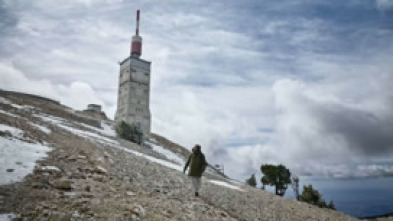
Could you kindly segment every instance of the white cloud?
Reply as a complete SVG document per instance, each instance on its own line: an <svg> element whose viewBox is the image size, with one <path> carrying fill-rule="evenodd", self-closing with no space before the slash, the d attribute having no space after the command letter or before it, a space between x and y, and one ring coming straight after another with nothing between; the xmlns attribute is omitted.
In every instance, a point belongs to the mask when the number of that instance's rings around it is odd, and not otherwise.
<svg viewBox="0 0 393 221"><path fill-rule="evenodd" d="M101 99L96 96L96 94L89 84L83 82L75 81L68 85L52 83L49 80L43 79L38 80L30 79L22 72L12 67L12 65L6 62L2 61L0 64L0 78L1 76L0 88L7 90L16 91L34 94L50 98L59 101L63 104L67 105L80 110L86 109L87 105L88 104L92 103L104 105L104 108L106 108L105 103Z"/></svg>
<svg viewBox="0 0 393 221"><path fill-rule="evenodd" d="M0 84L1 88L5 89L32 93L43 96L46 96L53 99L57 98L53 96L54 88L49 81L44 79L33 81L31 81L25 77L23 73L13 68L11 64L5 60L0 63L0 72L1 80Z"/></svg>

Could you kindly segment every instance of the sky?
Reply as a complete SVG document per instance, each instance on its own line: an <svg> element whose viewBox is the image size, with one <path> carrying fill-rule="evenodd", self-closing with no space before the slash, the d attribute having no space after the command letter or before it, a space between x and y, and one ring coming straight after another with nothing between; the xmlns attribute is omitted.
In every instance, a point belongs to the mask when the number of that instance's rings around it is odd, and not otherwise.
<svg viewBox="0 0 393 221"><path fill-rule="evenodd" d="M88 103L100 104L108 116L113 119L116 108L119 67L118 62L129 56L130 40L135 31L135 11L141 9L140 35L143 39L142 58L152 62L151 97L152 131L190 148L197 143L201 145L209 163L224 165L225 173L242 181L253 173L259 174L261 164L284 164L295 174L302 176L322 176L339 178L393 177L393 83L393 0L334 0L328 1L300 0L190 1L170 0L166 1L152 0L74 0L64 1L42 0L0 0L0 88L37 94L51 98L78 110L85 109Z"/></svg>

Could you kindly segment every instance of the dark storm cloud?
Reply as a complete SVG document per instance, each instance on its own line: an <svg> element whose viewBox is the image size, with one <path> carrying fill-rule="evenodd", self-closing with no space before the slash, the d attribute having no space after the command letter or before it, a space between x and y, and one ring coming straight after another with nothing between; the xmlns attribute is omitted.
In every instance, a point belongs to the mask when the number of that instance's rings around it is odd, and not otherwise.
<svg viewBox="0 0 393 221"><path fill-rule="evenodd" d="M17 23L18 20L16 15L10 11L7 7L6 3L4 1L0 1L0 33L1 35L5 34L10 33L10 31L9 29L14 27Z"/></svg>
<svg viewBox="0 0 393 221"><path fill-rule="evenodd" d="M0 1L0 35L3 39L0 43L0 48L1 52L0 54L0 58L8 57L13 53L13 49L9 47L10 42L6 39L4 38L12 38L14 35L15 26L17 25L18 21L17 15L10 10L9 9L7 5L4 1Z"/></svg>
<svg viewBox="0 0 393 221"><path fill-rule="evenodd" d="M378 114L346 107L341 105L329 104L314 107L312 113L314 115L324 129L325 134L336 134L344 138L349 144L349 146L353 151L370 156L379 156L393 153L393 119L390 117L382 116L378 116ZM389 108L393 109L393 105Z"/></svg>

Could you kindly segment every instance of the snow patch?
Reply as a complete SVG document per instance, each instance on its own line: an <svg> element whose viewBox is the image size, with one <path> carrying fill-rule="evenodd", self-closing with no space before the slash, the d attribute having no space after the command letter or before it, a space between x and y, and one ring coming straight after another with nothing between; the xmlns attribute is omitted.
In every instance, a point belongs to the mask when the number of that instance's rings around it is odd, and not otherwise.
<svg viewBox="0 0 393 221"><path fill-rule="evenodd" d="M32 172L36 164L35 162L40 159L47 156L46 153L50 151L50 147L46 146L40 144L28 143L18 140L11 140L0 136L0 185L20 181L28 174Z"/></svg>
<svg viewBox="0 0 393 221"><path fill-rule="evenodd" d="M43 132L47 134L50 134L52 132L49 128L36 124L29 122L29 124L37 128Z"/></svg>
<svg viewBox="0 0 393 221"><path fill-rule="evenodd" d="M18 217L14 214L0 214L0 221L11 221L15 218Z"/></svg>
<svg viewBox="0 0 393 221"><path fill-rule="evenodd" d="M64 119L56 117L45 115L46 116L39 115L35 115L45 121L53 124L74 134L91 140L95 142L111 146L112 147L121 149L127 152L146 159L150 161L178 171L183 171L183 166L184 160L182 159L174 153L159 146L155 145L152 149L164 155L169 159L175 162L180 164L180 165L153 157L121 146L117 140L106 137L99 134L100 133L108 135L115 135L115 131L111 127L111 125L106 122L101 122L101 126L105 129L96 128L89 125L79 123L81 126L89 128L97 132L97 133L82 130L72 127L70 122Z"/></svg>
<svg viewBox="0 0 393 221"><path fill-rule="evenodd" d="M5 104L11 104L13 103L9 100L5 98L1 97L0 98L0 103Z"/></svg>
<svg viewBox="0 0 393 221"><path fill-rule="evenodd" d="M153 150L165 156L166 158L175 162L182 165L183 164L185 163L183 159L184 158L182 158L173 152L164 148L161 146L151 143L149 143Z"/></svg>
<svg viewBox="0 0 393 221"><path fill-rule="evenodd" d="M42 115L34 114L34 116L39 118L46 122L51 123L55 125L60 124L62 124L65 120L59 117L50 116L46 115Z"/></svg>
<svg viewBox="0 0 393 221"><path fill-rule="evenodd" d="M119 145L114 146L119 149L121 149L125 151L126 152L136 155L136 156L144 158L150 161L161 165L178 171L183 171L183 166L179 165L163 160L155 158L156 157L149 156L145 154L132 150L129 149L121 146Z"/></svg>
<svg viewBox="0 0 393 221"><path fill-rule="evenodd" d="M166 167L179 171L183 171L183 167L182 165L178 165L164 160L159 159L146 155L145 156L141 156L151 161L159 164Z"/></svg>
<svg viewBox="0 0 393 221"><path fill-rule="evenodd" d="M15 108L19 109L23 109L24 107L24 106L12 103L10 103L8 104Z"/></svg>
<svg viewBox="0 0 393 221"><path fill-rule="evenodd" d="M230 184L226 182L214 180L209 180L207 181L216 185L222 186L228 188L240 191L244 191L244 190L237 186Z"/></svg>
<svg viewBox="0 0 393 221"><path fill-rule="evenodd" d="M117 141L113 140L98 134L91 132L81 130L68 126L60 124L56 126L58 126L76 135L90 139L93 141L95 141L106 144L111 145L117 145L118 143Z"/></svg>
<svg viewBox="0 0 393 221"><path fill-rule="evenodd" d="M89 129L100 133L107 136L114 137L116 136L115 130L107 123L103 121L101 121L101 128L94 127L83 123L80 123L78 124L84 127L89 128Z"/></svg>
<svg viewBox="0 0 393 221"><path fill-rule="evenodd" d="M62 118L58 117L51 116L45 115L38 115L36 114L35 116L42 119L44 121L53 124L74 134L82 137L87 138L93 141L109 145L118 145L118 142L114 140L101 135L99 133L101 133L105 134L105 128L104 130L97 128L91 126L86 124L80 123L76 123L82 126L98 132L98 133L96 133L83 130L72 127L70 122ZM107 132L107 135L111 133L112 132Z"/></svg>
<svg viewBox="0 0 393 221"><path fill-rule="evenodd" d="M116 133L114 129L113 130L113 125L112 125L105 121L101 121L101 127L103 128L102 132L107 135L110 136L116 137Z"/></svg>
<svg viewBox="0 0 393 221"><path fill-rule="evenodd" d="M17 118L21 117L20 116L10 113L6 112L2 110L0 110L0 113L6 115Z"/></svg>
<svg viewBox="0 0 393 221"><path fill-rule="evenodd" d="M98 141L96 139L107 144L119 144L113 140L100 135L96 133L91 132L78 129L68 125L72 124L68 121L62 118L52 116L44 115L38 115L36 114L35 116L42 119L44 121L50 123L68 131L76 135L83 137L93 139L94 141ZM89 125L78 123L84 127L88 127L95 130L100 130L97 128L95 128Z"/></svg>
<svg viewBox="0 0 393 221"><path fill-rule="evenodd" d="M232 180L227 180L230 182L236 185L242 185L245 184L240 181Z"/></svg>
<svg viewBox="0 0 393 221"><path fill-rule="evenodd" d="M0 124L0 131L4 132L8 131L15 137L19 137L19 138L23 136L24 132L21 130L17 128L2 124Z"/></svg>
<svg viewBox="0 0 393 221"><path fill-rule="evenodd" d="M0 98L0 103L11 105L13 107L18 109L29 108L34 108L36 107L28 106L26 104L26 106L15 104L13 103L9 100L5 98L1 97Z"/></svg>

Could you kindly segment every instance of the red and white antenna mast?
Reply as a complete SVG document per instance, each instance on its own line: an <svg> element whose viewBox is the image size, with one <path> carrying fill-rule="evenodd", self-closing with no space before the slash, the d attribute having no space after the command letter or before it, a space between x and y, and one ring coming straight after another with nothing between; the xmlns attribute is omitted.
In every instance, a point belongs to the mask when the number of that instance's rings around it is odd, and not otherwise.
<svg viewBox="0 0 393 221"><path fill-rule="evenodd" d="M136 19L137 19L136 27L136 31L135 36L132 37L131 50L131 56L139 58L141 56L142 48L142 39L139 35L139 28L140 14L140 10L137 10L137 15Z"/></svg>

